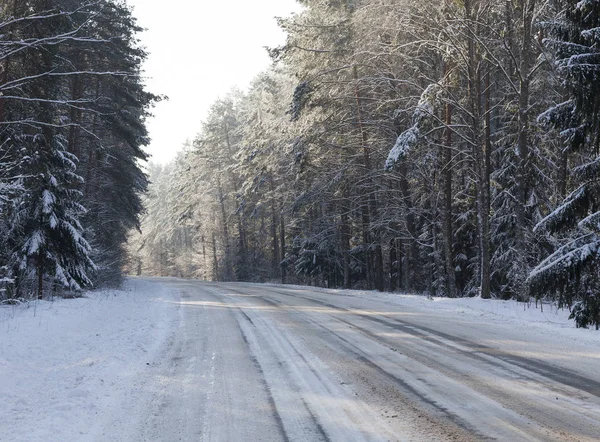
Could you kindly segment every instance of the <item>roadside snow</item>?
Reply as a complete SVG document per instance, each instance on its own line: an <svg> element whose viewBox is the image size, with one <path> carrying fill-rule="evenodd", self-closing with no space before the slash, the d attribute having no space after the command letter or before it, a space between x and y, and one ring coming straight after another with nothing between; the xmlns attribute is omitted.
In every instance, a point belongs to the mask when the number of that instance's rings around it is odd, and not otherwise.
<svg viewBox="0 0 600 442"><path fill-rule="evenodd" d="M528 303L490 299L486 300L479 297L471 298L457 298L429 297L424 295L356 290L330 289L295 285L265 284L275 287L290 289L308 289L312 291L383 302L399 306L430 310L435 312L452 314L456 316L485 317L491 322L501 324L516 323L551 329L571 329L578 335L589 333L600 338L600 334L594 330L576 329L575 321L568 319L570 312L567 308L560 309L553 303L544 302L536 304L535 302Z"/></svg>
<svg viewBox="0 0 600 442"><path fill-rule="evenodd" d="M147 364L162 345L178 314L171 301L177 295L168 286L135 280L129 282L123 290L93 292L80 299L49 302L43 301L16 307L0 307L0 417L0 441L64 441L89 440L115 410L124 395L128 394L132 380L149 369Z"/></svg>

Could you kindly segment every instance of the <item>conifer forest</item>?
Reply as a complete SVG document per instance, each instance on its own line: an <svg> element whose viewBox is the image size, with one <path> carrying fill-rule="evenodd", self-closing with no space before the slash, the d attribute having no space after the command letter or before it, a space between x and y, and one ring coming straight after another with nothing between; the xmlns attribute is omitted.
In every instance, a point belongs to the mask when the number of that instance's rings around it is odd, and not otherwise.
<svg viewBox="0 0 600 442"><path fill-rule="evenodd" d="M140 75L140 66L147 54L136 44L136 33L140 30L130 11L122 2L110 0L0 0L0 299L40 298L62 290L75 291L87 286L119 283L126 256L125 244L128 232L138 226L147 179L139 163L147 158L142 147L148 142L144 121L153 103L160 98L145 91Z"/></svg>
<svg viewBox="0 0 600 442"><path fill-rule="evenodd" d="M118 283L123 273L228 281L271 282L429 294L433 296L552 301L570 310L578 327L600 327L600 0L299 0L303 11L277 21L287 36L284 46L267 48L274 63L245 90L236 89L214 102L195 137L169 165L146 164L146 120L161 97L146 91L141 70L146 53L135 38L140 30L130 9L120 0L0 0L0 299L44 296L52 292Z"/></svg>

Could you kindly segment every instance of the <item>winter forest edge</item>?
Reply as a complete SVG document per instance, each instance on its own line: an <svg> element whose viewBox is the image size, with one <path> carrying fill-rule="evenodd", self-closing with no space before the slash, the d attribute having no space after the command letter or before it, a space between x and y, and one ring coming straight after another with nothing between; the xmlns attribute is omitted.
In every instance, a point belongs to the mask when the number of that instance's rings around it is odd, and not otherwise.
<svg viewBox="0 0 600 442"><path fill-rule="evenodd" d="M140 30L126 5L119 1L105 0L74 1L70 0L2 0L0 4L0 144L0 264L1 296L5 302L15 302L32 297L41 298L56 293L74 293L85 287L118 284L127 255L125 247L128 232L139 225L139 215L143 209L141 197L147 187L147 178L139 164L147 158L142 148L148 142L145 121L148 111L159 98L145 91L140 74L141 65L147 54L137 44L136 35Z"/></svg>
<svg viewBox="0 0 600 442"><path fill-rule="evenodd" d="M288 35L285 46L269 49L274 64L244 91L236 90L214 103L197 136L170 165L143 168L147 113L160 97L147 93L139 72L146 53L136 42L137 24L121 1L0 0L0 113L2 144L0 160L0 301L45 296L61 291L119 282L122 272L224 281L274 281L335 287L420 292L438 296L552 301L571 310L577 327L599 326L600 178L600 1L409 0L301 0L303 12L278 22Z"/></svg>

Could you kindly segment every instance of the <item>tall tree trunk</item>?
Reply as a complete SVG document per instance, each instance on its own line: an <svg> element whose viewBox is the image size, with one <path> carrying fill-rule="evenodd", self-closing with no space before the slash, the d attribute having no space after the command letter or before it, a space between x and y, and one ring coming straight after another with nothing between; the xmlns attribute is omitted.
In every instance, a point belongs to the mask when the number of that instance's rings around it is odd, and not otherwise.
<svg viewBox="0 0 600 442"><path fill-rule="evenodd" d="M370 228L369 230L370 223L370 219L368 211L368 206L363 205L362 209L362 213L363 243L365 250L364 249L365 268L367 287L367 289L371 289L373 280L372 273L372 262L371 243Z"/></svg>
<svg viewBox="0 0 600 442"><path fill-rule="evenodd" d="M5 84L8 80L9 76L10 62L10 58L6 57L0 64L0 84ZM0 96L0 122L6 121L6 100Z"/></svg>
<svg viewBox="0 0 600 442"><path fill-rule="evenodd" d="M212 239L213 256L214 274L214 279L215 281L219 281L219 268L217 252L217 247L216 234L217 233L213 232Z"/></svg>
<svg viewBox="0 0 600 442"><path fill-rule="evenodd" d="M239 238L238 242L239 246L238 254L239 258L236 279L243 281L247 281L250 275L248 268L247 250L246 237L246 228L243 215L241 212L238 217L238 234Z"/></svg>
<svg viewBox="0 0 600 442"><path fill-rule="evenodd" d="M2 14L1 19L6 19L10 16L17 17L19 12L17 7L19 0L15 0L11 1L4 1L4 6L0 11ZM10 79L11 59L7 55L0 65L0 84L4 84ZM0 122L6 121L6 100L0 96ZM2 28L4 35L12 33L12 26L6 26Z"/></svg>
<svg viewBox="0 0 600 442"><path fill-rule="evenodd" d="M491 109L489 79L489 70L485 75L486 80L485 101L485 138L480 175L480 199L481 209L480 213L481 223L481 298L486 299L491 298L491 235L490 222L491 202L490 183L491 165L490 167L492 146L491 139ZM481 82L479 79L478 83L480 86Z"/></svg>
<svg viewBox="0 0 600 442"><path fill-rule="evenodd" d="M217 187L219 203L221 215L221 222L223 237L224 244L225 248L224 253L225 253L224 260L225 267L224 271L224 277L226 281L230 281L232 276L231 253L231 249L229 231L228 222L225 204L225 196L222 188L220 179L217 174Z"/></svg>
<svg viewBox="0 0 600 442"><path fill-rule="evenodd" d="M518 159L517 174L517 202L516 206L517 230L517 243L519 258L520 280L517 285L519 293L517 293L517 297L524 297L524 282L529 272L527 260L527 238L530 225L526 208L528 203L530 189L529 182L531 170L530 166L529 127L530 85L530 73L533 63L531 46L535 4L535 0L519 0L519 6L522 13L523 23L519 73L519 101L517 143L518 147L517 152Z"/></svg>
<svg viewBox="0 0 600 442"><path fill-rule="evenodd" d="M379 234L372 238L373 230L371 223L373 218L377 216L377 201L374 193L375 187L369 178L366 198L366 204L363 208L363 227L364 231L363 236L365 243L368 248L366 253L367 269L367 278L371 287L371 280L378 291L384 291L383 253ZM366 176L369 177L371 173L371 164L370 153L368 145L368 135L364 126L362 114L362 99L359 84L358 72L356 66L353 66L353 72L355 83L355 94L357 109L357 117L361 138L363 154L363 164ZM374 246L373 254L371 253L371 242Z"/></svg>
<svg viewBox="0 0 600 442"><path fill-rule="evenodd" d="M417 266L418 254L418 250L416 241L417 235L415 216L413 212L413 205L409 189L409 184L407 178L406 163L401 163L399 170L400 179L399 183L400 191L406 207L405 224L408 238L402 242L402 246L399 248L400 252L404 251L401 263L402 271L402 281L401 286L405 291L409 291L415 287L415 283L412 279L414 275L413 265Z"/></svg>
<svg viewBox="0 0 600 442"><path fill-rule="evenodd" d="M389 288L390 292L394 292L396 290L397 286L398 279L396 273L395 266L397 266L398 256L398 252L396 246L396 239L391 239L389 243L389 261L390 265L389 278Z"/></svg>
<svg viewBox="0 0 600 442"><path fill-rule="evenodd" d="M472 145L477 189L477 204L479 247L479 268L480 284L479 291L482 298L489 299L491 295L490 278L491 274L490 263L491 257L490 234L490 208L489 185L489 149L490 141L487 130L483 133L481 126L481 105L482 93L481 68L483 61L478 51L476 40L474 36L470 34L467 41L468 56L467 60L469 109L471 116L471 127L472 135L470 140ZM479 31L476 17L473 10L474 0L464 0L466 24L471 27L471 32L477 35Z"/></svg>
<svg viewBox="0 0 600 442"><path fill-rule="evenodd" d="M90 145L89 149L87 163L87 169L85 173L84 195L87 200L93 188L92 181L95 181L95 172L97 165L98 159L97 161L98 154L96 154L94 147ZM99 100L101 91L101 86L100 81L96 80L95 100ZM99 117L97 113L94 113L93 117L92 126L92 130L96 130L98 126Z"/></svg>
<svg viewBox="0 0 600 442"><path fill-rule="evenodd" d="M285 222L283 212L280 215L280 227L281 255L282 261L285 260L286 247L285 228ZM282 284L286 284L287 270L285 265L281 265L281 280Z"/></svg>
<svg viewBox="0 0 600 442"><path fill-rule="evenodd" d="M79 152L78 133L77 125L81 123L82 110L75 106L73 106L70 111L70 124L67 142L67 150L81 160L81 153ZM83 84L81 76L75 75L72 80L71 89L72 100L80 100L83 96ZM83 70L82 66L79 66L80 60L80 56L76 55L75 63L77 63L77 68Z"/></svg>
<svg viewBox="0 0 600 442"><path fill-rule="evenodd" d="M404 256L403 255L403 241L398 237L395 241L397 253L397 288L403 288L403 272L404 268L403 263Z"/></svg>
<svg viewBox="0 0 600 442"><path fill-rule="evenodd" d="M271 204L272 217L271 226L272 248L272 273L274 277L280 277L280 261L281 263L280 252L278 234L278 227L280 224L277 219L277 214L275 208L275 201L272 201Z"/></svg>
<svg viewBox="0 0 600 442"><path fill-rule="evenodd" d="M453 201L452 186L452 176L453 172L452 157L452 127L452 105L447 103L445 109L445 131L444 144L442 148L443 174L443 199L442 222L442 229L445 271L446 293L448 297L456 297L456 282L454 266L453 239L452 202Z"/></svg>
<svg viewBox="0 0 600 442"><path fill-rule="evenodd" d="M342 260L343 288L349 289L351 284L350 277L350 241L351 235L348 215L349 209L347 206L346 191L346 187L344 187L343 194L343 202L341 206L341 214L340 218L341 222L340 229L340 236Z"/></svg>

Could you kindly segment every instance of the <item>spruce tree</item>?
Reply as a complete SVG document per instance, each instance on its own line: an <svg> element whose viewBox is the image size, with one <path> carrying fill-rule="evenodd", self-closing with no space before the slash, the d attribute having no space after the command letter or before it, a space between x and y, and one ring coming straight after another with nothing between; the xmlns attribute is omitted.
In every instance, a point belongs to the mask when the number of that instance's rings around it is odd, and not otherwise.
<svg viewBox="0 0 600 442"><path fill-rule="evenodd" d="M142 147L149 142L145 122L149 109L158 97L145 91L140 67L147 53L139 47L136 35L140 30L129 8L120 0L91 0L82 2L73 0L21 0L0 2L0 156L0 200L0 232L7 232L0 244L0 263L11 263L4 272L17 279L18 289L32 284L35 275L38 296L42 294L45 280L54 279L63 286L77 288L89 284L92 261L99 263L99 271L93 274L103 282L118 282L126 256L124 245L129 229L137 227L139 215L143 209L140 195L146 190L147 179L139 164L147 158Z"/></svg>
<svg viewBox="0 0 600 442"><path fill-rule="evenodd" d="M49 139L42 133L23 137L19 140L30 153L22 164L28 175L23 181L23 188L27 189L17 201L13 225L20 229L21 244L12 257L13 264L18 267L19 273L26 275L34 268L37 279L37 295L40 300L44 292L44 277L48 276L64 288L76 290L92 284L88 275L95 267L90 257L91 247L83 236L83 228L79 220L86 211L78 201L83 194L74 188L83 180L76 173L76 158L64 150L65 139L57 135ZM24 220L20 226L20 220Z"/></svg>
<svg viewBox="0 0 600 442"><path fill-rule="evenodd" d="M595 0L570 0L559 2L564 7L558 19L546 25L551 35L546 44L555 52L558 71L569 99L540 115L540 120L560 130L573 166L570 171L572 191L559 206L536 226L536 230L546 230L553 233L565 233L564 243L533 270L529 278L533 292L539 296L548 292L558 291L561 302L571 305L575 301L572 316L580 327L594 326L600 328L600 283L597 264L600 257L600 93L600 3Z"/></svg>

